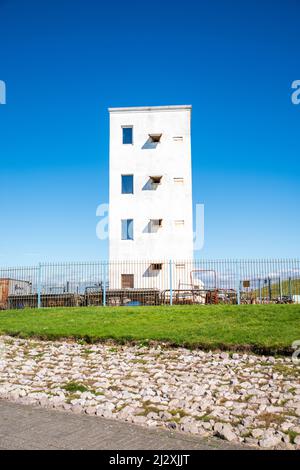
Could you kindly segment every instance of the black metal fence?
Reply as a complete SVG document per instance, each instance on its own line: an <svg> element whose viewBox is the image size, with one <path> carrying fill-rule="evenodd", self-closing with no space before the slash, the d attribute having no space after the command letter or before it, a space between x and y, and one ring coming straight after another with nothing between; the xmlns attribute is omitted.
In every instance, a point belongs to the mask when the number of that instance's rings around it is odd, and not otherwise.
<svg viewBox="0 0 300 470"><path fill-rule="evenodd" d="M98 306L182 304L256 304L279 303L300 303L300 261L296 259L274 260L200 260L173 260L111 261L80 263L47 263L32 267L0 268L0 309L11 309L80 306Z"/></svg>

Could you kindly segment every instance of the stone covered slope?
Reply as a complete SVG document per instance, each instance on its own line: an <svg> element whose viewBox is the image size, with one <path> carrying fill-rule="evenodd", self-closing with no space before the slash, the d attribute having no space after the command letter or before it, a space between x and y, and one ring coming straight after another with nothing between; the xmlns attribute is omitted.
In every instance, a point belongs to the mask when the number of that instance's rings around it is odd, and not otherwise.
<svg viewBox="0 0 300 470"><path fill-rule="evenodd" d="M245 443L266 448L300 448L300 368L289 358L260 357L246 354L209 353L164 347L120 346L105 344L88 345L71 342L47 342L0 337L0 397L21 403L25 403L118 419L150 427L164 427L202 436L217 436L232 442Z"/></svg>

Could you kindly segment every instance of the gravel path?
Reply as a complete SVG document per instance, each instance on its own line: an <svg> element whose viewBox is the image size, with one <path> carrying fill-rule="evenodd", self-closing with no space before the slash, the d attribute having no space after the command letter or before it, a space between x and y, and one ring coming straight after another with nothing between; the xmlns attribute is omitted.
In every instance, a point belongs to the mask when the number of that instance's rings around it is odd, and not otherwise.
<svg viewBox="0 0 300 470"><path fill-rule="evenodd" d="M47 342L0 337L0 397L21 404L28 404L68 411L77 414L95 415L141 425L152 429L163 428L205 438L215 436L232 443L272 448L300 449L300 368L291 362L290 358L259 357L245 354L209 353L164 347L114 346L106 344L88 345L71 342Z"/></svg>

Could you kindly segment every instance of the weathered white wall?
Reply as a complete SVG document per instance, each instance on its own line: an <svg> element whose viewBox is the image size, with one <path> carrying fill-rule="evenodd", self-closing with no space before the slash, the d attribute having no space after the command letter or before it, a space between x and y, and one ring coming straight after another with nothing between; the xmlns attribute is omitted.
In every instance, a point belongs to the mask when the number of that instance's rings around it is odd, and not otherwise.
<svg viewBox="0 0 300 470"><path fill-rule="evenodd" d="M190 129L191 107L187 106L177 107L132 108L110 109L110 197L109 255L110 260L145 260L192 259L193 255L192 189L191 180L191 142ZM121 240L121 219L134 219L134 240ZM134 174L134 194L121 194L121 178L121 174ZM122 145L122 126L133 126L133 145ZM149 176L162 175L162 181L155 191L145 189ZM147 227L150 219L163 219L162 226L156 233L148 233ZM153 286L154 278L160 277L165 278L167 273L159 273L154 276L143 276L142 283L144 288L148 282ZM161 143L148 145L149 134L161 134ZM184 220L184 226L176 226L175 220ZM175 183L173 178L184 178L184 183ZM182 141L174 140L174 137L183 137Z"/></svg>

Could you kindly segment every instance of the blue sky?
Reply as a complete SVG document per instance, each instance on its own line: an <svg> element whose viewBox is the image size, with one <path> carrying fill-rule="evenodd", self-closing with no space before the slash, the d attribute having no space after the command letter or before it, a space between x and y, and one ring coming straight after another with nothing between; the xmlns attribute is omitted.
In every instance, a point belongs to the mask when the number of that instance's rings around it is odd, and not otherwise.
<svg viewBox="0 0 300 470"><path fill-rule="evenodd" d="M291 83L300 77L300 3L296 0L250 0L160 1L142 2L138 1L50 0L0 0L0 78L7 84L7 104L0 107L0 265L30 265L40 261L98 260L106 257L107 243L96 238L96 207L108 199L108 106L192 104L193 202L205 203L205 247L197 256L209 258L242 257L299 257L300 149L300 107L291 104Z"/></svg>

